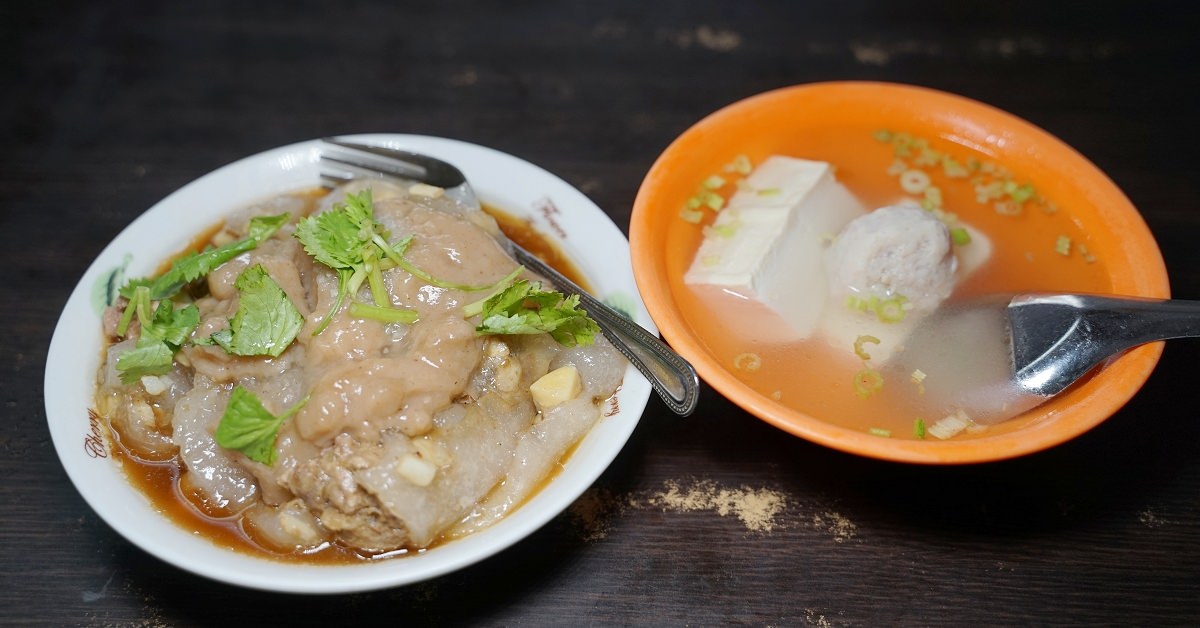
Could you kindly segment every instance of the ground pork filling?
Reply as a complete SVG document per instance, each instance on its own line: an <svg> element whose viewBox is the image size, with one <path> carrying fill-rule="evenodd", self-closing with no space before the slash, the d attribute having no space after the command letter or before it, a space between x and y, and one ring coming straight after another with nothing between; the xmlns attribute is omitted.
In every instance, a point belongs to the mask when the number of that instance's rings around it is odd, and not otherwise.
<svg viewBox="0 0 1200 628"><path fill-rule="evenodd" d="M115 363L137 341L136 323L122 339L114 331L124 303L116 303L105 316L105 331L112 343L98 377L97 406L131 456L148 461L175 460L181 467L181 483L206 515L239 518L255 543L274 551L310 551L335 542L366 554L419 548L485 527L526 501L571 447L596 423L621 382L626 363L601 335L589 346L564 348L546 334L480 336L475 331L480 316L464 317L463 307L487 294L435 286L398 267L384 271L383 279L391 305L416 310L419 320L410 324L359 318L349 314L349 299L325 322L338 296L338 277L332 269L315 262L293 234L302 215L326 211L368 184L354 182L313 203L288 195L236 212L214 239L214 244L244 238L250 218L289 212L290 222L257 247L224 263L190 289L201 320L191 338L204 338L228 326L238 307L237 277L246 269L260 264L305 319L296 340L277 357L231 355L217 345L184 344L170 372L123 383ZM476 286L498 283L518 267L495 240L496 223L483 212L458 206L448 199L411 194L403 187L372 181L375 218L396 239L413 236L404 258L433 277L456 284ZM275 443L277 458L270 466L217 444L214 434L236 385L252 393L275 415L308 399L280 428ZM549 372L571 366L580 375L575 393L548 406L529 389ZM365 285L358 299L371 301Z"/></svg>

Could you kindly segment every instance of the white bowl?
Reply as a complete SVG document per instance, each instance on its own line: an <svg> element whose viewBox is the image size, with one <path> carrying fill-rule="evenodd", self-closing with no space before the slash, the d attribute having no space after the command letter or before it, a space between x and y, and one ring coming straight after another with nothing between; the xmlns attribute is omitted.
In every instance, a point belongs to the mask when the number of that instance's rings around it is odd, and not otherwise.
<svg viewBox="0 0 1200 628"><path fill-rule="evenodd" d="M279 193L318 185L319 141L308 141L263 152L219 169L188 184L153 206L118 235L91 265L73 291L57 325L49 350L45 376L46 413L54 445L69 477L91 507L121 535L156 557L199 575L245 587L293 593L338 593L370 590L416 582L462 568L494 554L529 535L565 509L608 467L635 428L651 391L649 383L630 366L618 395L619 413L604 418L578 445L560 473L526 504L488 529L416 554L351 565L308 565L277 561L221 547L182 528L155 510L149 499L130 484L111 453L113 445L89 418L103 343L98 286L115 269L127 264L127 277L150 275L162 262L231 211ZM352 138L433 155L454 163L466 174L482 201L515 216L530 218L537 229L567 252L599 297L628 311L644 328L655 329L638 293L630 268L628 241L606 215L578 190L541 168L501 152L459 141L416 135L372 134Z"/></svg>

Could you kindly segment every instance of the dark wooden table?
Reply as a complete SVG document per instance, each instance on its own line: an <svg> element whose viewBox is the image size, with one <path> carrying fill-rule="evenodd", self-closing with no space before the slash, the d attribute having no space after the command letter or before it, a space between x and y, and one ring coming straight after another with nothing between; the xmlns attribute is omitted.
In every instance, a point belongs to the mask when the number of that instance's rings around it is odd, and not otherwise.
<svg viewBox="0 0 1200 628"><path fill-rule="evenodd" d="M249 2L8 2L0 12L0 283L8 292L0 321L0 549L0 624L94 625L483 624L847 625L1094 624L1200 624L1200 426L1196 396L1200 343L1173 342L1143 392L1110 420L1079 439L1046 452L1003 463L941 469L859 459L799 440L760 422L706 387L697 414L682 421L653 399L632 441L584 500L521 543L480 564L416 586L342 597L295 597L238 589L190 575L149 556L117 535L85 505L61 469L47 431L42 385L46 351L59 310L90 260L126 224L173 189L227 162L275 146L334 133L409 132L458 138L500 149L544 166L590 195L624 230L641 177L668 142L700 117L734 100L779 86L831 79L891 80L956 92L1014 112L1067 141L1105 170L1140 208L1162 247L1178 298L1200 298L1200 126L1194 97L1200 84L1197 11L1188 3L983 3L915 2L766 3L545 2L473 3Z"/></svg>

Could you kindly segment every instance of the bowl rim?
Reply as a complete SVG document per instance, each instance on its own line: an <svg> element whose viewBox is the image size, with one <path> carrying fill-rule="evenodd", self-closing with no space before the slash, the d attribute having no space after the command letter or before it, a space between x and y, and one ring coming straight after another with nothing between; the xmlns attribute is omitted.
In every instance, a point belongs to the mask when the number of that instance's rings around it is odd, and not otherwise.
<svg viewBox="0 0 1200 628"><path fill-rule="evenodd" d="M782 405L750 389L716 361L693 331L674 301L670 281L666 278L663 214L677 215L677 208L657 210L658 194L679 159L682 145L692 147L707 135L720 133L720 126L785 101L800 107L806 98L917 98L938 103L958 119L1002 123L1004 139L1025 138L1069 163L1073 175L1085 176L1110 203L1121 208L1117 217L1127 254L1138 258L1138 266L1126 269L1128 283L1137 287L1138 296L1169 298L1169 285L1163 257L1144 219L1117 185L1085 156L1046 131L1008 112L963 96L920 86L876 81L831 81L786 86L750 96L725 106L700 119L671 142L655 160L639 188L632 211L629 230L635 277L649 310L666 340L693 364L703 379L721 394L755 416L787 432L840 451L882 460L924 464L959 464L998 461L1037 452L1068 441L1100 424L1132 398L1150 375L1163 350L1163 342L1147 344L1125 353L1093 378L1085 392L1077 389L1067 392L1071 407L1054 411L1054 420L1040 420L1011 433L949 441L885 439L855 430L840 427Z"/></svg>
<svg viewBox="0 0 1200 628"><path fill-rule="evenodd" d="M318 185L319 140L313 139L262 151L207 173L158 201L124 228L92 262L74 288L58 320L48 350L43 386L47 419L55 449L74 487L102 520L136 546L176 567L215 580L247 588L288 593L325 594L361 592L414 583L455 571L485 559L524 539L565 510L610 466L636 427L651 395L650 384L630 365L618 393L619 413L603 417L579 443L556 477L525 503L489 528L408 556L348 565L315 565L272 559L228 548L191 533L159 513L111 458L111 438L91 426L89 416L102 343L98 315L91 297L98 280L116 267L129 264L126 251L136 252L132 275L150 273L161 261L186 246L195 235L237 209L280 193ZM482 201L519 217L528 217L539 231L564 249L601 298L616 297L638 323L658 333L633 280L625 235L599 207L567 182L535 164L497 150L458 140L414 134L375 133L342 136L350 139L424 152L455 162L473 183ZM195 201L212 197L212 210L193 211ZM95 355L81 357L80 348L95 346ZM149 235L152 242L132 247L133 240Z"/></svg>

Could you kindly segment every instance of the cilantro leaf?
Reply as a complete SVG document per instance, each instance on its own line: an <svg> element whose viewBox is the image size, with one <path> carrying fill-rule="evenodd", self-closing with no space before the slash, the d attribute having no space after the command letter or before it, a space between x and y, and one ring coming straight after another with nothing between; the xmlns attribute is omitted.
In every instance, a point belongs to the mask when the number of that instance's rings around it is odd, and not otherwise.
<svg viewBox="0 0 1200 628"><path fill-rule="evenodd" d="M253 460L268 465L273 465L277 458L275 443L280 428L286 419L297 412L308 401L307 397L277 417L266 409L258 397L238 384L234 389L215 433L215 440L219 446L240 451Z"/></svg>
<svg viewBox="0 0 1200 628"><path fill-rule="evenodd" d="M331 310L312 334L317 335L325 328L340 308L347 294L352 297L368 274L381 272L377 263L369 264L367 260L376 261L379 255L368 251L378 237L386 245L387 232L374 219L370 187L356 195L347 195L345 202L335 205L331 210L300 220L294 235L309 254L318 262L338 272L338 294ZM382 280L372 279L372 287L382 285ZM377 301L384 295L374 295Z"/></svg>
<svg viewBox="0 0 1200 628"><path fill-rule="evenodd" d="M158 338L175 348L181 347L200 322L200 311L194 304L189 304L177 309L173 307L170 301L162 300L159 305L149 326L143 325L142 337L149 335Z"/></svg>
<svg viewBox="0 0 1200 628"><path fill-rule="evenodd" d="M253 240L257 246L270 238L283 226L289 221L291 214L285 213L269 216L256 216L250 219L247 229L247 239Z"/></svg>
<svg viewBox="0 0 1200 628"><path fill-rule="evenodd" d="M382 310L393 308L383 280L382 271L389 268L399 267L431 285L452 289L473 290L490 287L469 286L438 280L403 258L403 254L413 240L410 235L393 244L388 243L389 234L382 224L375 220L371 189L367 188L360 193L347 195L344 202L335 205L331 210L300 221L294 234L309 254L318 262L338 272L338 294L330 311L312 333L316 335L323 331L348 297L353 299L365 281L370 288L374 307L354 307L351 315L393 321L401 321L411 316L411 311L398 309L393 314Z"/></svg>
<svg viewBox="0 0 1200 628"><path fill-rule="evenodd" d="M315 260L335 270L352 269L363 263L362 249L370 240L361 238L361 225L350 212L336 208L304 219L299 222L294 235ZM369 198L369 189L363 193Z"/></svg>
<svg viewBox="0 0 1200 628"><path fill-rule="evenodd" d="M560 344L568 347L591 344L599 330L598 325L579 306L578 294L565 297L557 291L542 291L540 283L520 280L486 300L482 307L482 320L476 331L478 335L548 333Z"/></svg>
<svg viewBox="0 0 1200 628"><path fill-rule="evenodd" d="M137 341L134 349L123 352L117 359L116 367L123 383L130 384L147 375L161 375L170 372L173 365L174 351L168 344L160 339L149 336L141 336Z"/></svg>
<svg viewBox="0 0 1200 628"><path fill-rule="evenodd" d="M273 216L258 216L251 219L247 230L248 234L246 238L198 253L190 253L175 260L167 271L153 279L135 279L130 281L119 292L127 298L132 298L133 293L138 286L146 286L150 288L150 299L158 300L170 297L179 292L187 284L207 274L222 264L241 254L254 249L263 241L269 238L288 221L290 214L285 213Z"/></svg>
<svg viewBox="0 0 1200 628"><path fill-rule="evenodd" d="M124 352L118 357L116 367L124 383L129 384L146 375L160 375L171 371L175 354L199 323L200 315L198 308L192 304L176 309L169 300L162 300L152 314L148 313L150 304L147 287L141 287L136 293L128 311L136 311L140 325L140 334L134 348Z"/></svg>
<svg viewBox="0 0 1200 628"><path fill-rule="evenodd" d="M235 281L235 287L239 292L238 309L230 321L230 327L212 335L212 340L230 353L245 356L266 355L277 357L292 343L303 325L304 319L287 295L270 276L262 265L255 265L244 270Z"/></svg>

